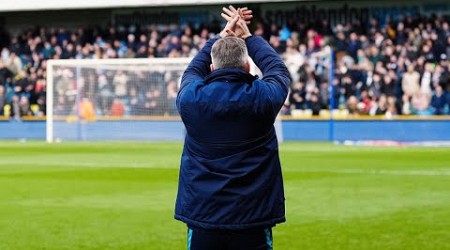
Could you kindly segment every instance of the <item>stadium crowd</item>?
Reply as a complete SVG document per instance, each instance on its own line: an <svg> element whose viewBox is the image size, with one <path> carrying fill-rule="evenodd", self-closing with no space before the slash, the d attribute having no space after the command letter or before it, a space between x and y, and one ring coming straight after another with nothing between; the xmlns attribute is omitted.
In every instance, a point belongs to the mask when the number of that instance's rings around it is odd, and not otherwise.
<svg viewBox="0 0 450 250"><path fill-rule="evenodd" d="M448 17L406 17L399 21L387 21L381 25L381 20L371 19L369 23L353 22L331 25L326 19L319 23L302 23L289 19L288 25L278 26L270 20L263 22L255 20L252 26L254 34L263 36L283 58L288 67L293 79L290 93L282 112L287 115L296 110L307 110L316 116L324 109L335 109L346 110L349 114L390 115L404 114L435 115L449 114L450 96L450 33ZM188 25L183 27L173 24L123 28L114 27L98 28L79 28L71 30L41 27L26 30L13 37L2 36L0 44L6 45L1 49L0 72L0 114L18 118L24 115L43 116L46 112L45 100L47 59L185 57L193 57L211 36L221 29L215 25L203 24L197 30ZM138 79L151 76L118 70L106 75L93 70L85 80L91 88L83 98L76 99L74 72L67 69L58 71L55 79L56 99L55 114L70 114L73 110L66 108L81 105L91 113L107 115L163 115L176 113L173 105L177 91L176 78L155 77L162 80L144 90L140 87ZM330 48L334 51L334 70L333 87L329 86ZM330 108L330 97L335 101Z"/></svg>

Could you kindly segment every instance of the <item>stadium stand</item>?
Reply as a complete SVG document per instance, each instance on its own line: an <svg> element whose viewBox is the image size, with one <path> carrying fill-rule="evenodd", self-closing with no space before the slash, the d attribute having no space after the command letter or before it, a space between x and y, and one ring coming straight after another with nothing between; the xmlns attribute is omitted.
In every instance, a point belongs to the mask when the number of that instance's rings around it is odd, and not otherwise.
<svg viewBox="0 0 450 250"><path fill-rule="evenodd" d="M366 24L360 21L332 24L325 20L308 23L293 19L281 26L270 20L253 23L253 34L263 36L282 56L288 66L293 78L290 94L283 110L284 114L303 113L317 115L325 113L327 109L339 109L342 113L372 115L437 115L450 114L450 38L449 17L415 15L387 21L372 18ZM53 27L38 27L21 31L18 35L3 34L0 38L1 51L0 70L0 114L18 119L22 116L45 116L46 61L50 59L131 58L164 57L191 57L221 28L218 24L203 23L199 25L158 24L139 27L112 26L91 28L81 27L71 30ZM117 95L130 98L136 93L132 88L123 88L128 78L124 71L112 76L94 76L98 87L106 87ZM158 102L173 102L176 91L176 83L162 83L156 90ZM326 55L328 46L332 47L336 55L334 88L330 88L328 76L330 57ZM59 87L66 88L72 83L61 76ZM103 109L123 114L122 107L112 109L108 107ZM336 101L332 108L328 101L332 95Z"/></svg>

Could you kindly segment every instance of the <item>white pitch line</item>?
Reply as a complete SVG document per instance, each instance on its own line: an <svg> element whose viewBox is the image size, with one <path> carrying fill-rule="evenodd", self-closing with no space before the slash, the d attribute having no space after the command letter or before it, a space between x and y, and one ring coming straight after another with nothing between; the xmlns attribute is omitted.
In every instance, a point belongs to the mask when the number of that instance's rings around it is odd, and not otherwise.
<svg viewBox="0 0 450 250"><path fill-rule="evenodd" d="M411 176L450 176L450 170L385 170L379 169L381 170L377 170L371 169L373 170L350 169L328 170L330 169L318 170L307 170L303 169L299 172L318 173L326 173L349 174L358 174L381 175L388 175Z"/></svg>

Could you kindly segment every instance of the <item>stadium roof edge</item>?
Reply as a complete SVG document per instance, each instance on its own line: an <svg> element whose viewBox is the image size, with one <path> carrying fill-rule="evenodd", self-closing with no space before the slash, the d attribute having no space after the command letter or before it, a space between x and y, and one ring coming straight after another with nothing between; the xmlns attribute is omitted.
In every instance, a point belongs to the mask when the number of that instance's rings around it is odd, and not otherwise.
<svg viewBox="0 0 450 250"><path fill-rule="evenodd" d="M120 0L108 0L107 2L103 0L88 0L66 1L62 1L56 2L52 0L43 0L39 1L31 0L23 0L19 1L4 1L0 6L0 12L31 11L54 10L85 9L121 8L146 7L161 7L165 6L194 5L207 5L222 4L226 5L231 4L264 3L283 2L291 2L295 0L234 0L225 1L221 0L142 0L130 0L126 1ZM312 1L310 0L296 0L299 1ZM315 1L319 0L312 0Z"/></svg>

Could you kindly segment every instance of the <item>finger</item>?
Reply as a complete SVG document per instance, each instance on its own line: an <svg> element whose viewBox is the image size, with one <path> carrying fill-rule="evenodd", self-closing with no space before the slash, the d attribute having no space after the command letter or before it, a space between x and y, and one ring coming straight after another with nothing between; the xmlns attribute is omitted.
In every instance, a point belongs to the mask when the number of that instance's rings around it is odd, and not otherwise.
<svg viewBox="0 0 450 250"><path fill-rule="evenodd" d="M230 23L230 27L233 27L237 25L235 24L237 24L239 20L241 20L239 16L235 16L230 22L229 25Z"/></svg>
<svg viewBox="0 0 450 250"><path fill-rule="evenodd" d="M241 13L244 15L252 15L253 12L250 10L244 11L246 10L241 10Z"/></svg>
<svg viewBox="0 0 450 250"><path fill-rule="evenodd" d="M227 29L226 32L228 35L233 36L237 36L236 33L231 30Z"/></svg>
<svg viewBox="0 0 450 250"><path fill-rule="evenodd" d="M252 11L242 11L242 14L245 16L251 16L252 15Z"/></svg>
<svg viewBox="0 0 450 250"><path fill-rule="evenodd" d="M221 15L226 21L230 22L232 19L233 18L229 16L224 13L221 13Z"/></svg>
<svg viewBox="0 0 450 250"><path fill-rule="evenodd" d="M231 5L230 4L229 9L235 13L237 13L237 10Z"/></svg>
<svg viewBox="0 0 450 250"><path fill-rule="evenodd" d="M231 17L237 14L232 11L224 7L223 7L222 11L226 14L230 16Z"/></svg>
<svg viewBox="0 0 450 250"><path fill-rule="evenodd" d="M252 16L250 11L249 14L245 14L247 13L242 10L243 9L238 9L239 15L245 20L249 20L253 18L253 16Z"/></svg>
<svg viewBox="0 0 450 250"><path fill-rule="evenodd" d="M229 30L235 29L237 23L240 18L239 16L235 16L232 20L228 22L224 29L226 29L224 30L231 29Z"/></svg>
<svg viewBox="0 0 450 250"><path fill-rule="evenodd" d="M244 8L240 8L243 13L246 14L252 14L252 10L250 10L246 7L242 7Z"/></svg>
<svg viewBox="0 0 450 250"><path fill-rule="evenodd" d="M241 29L244 28L245 25L246 27L245 20L244 23L240 22L237 23L236 26Z"/></svg>
<svg viewBox="0 0 450 250"><path fill-rule="evenodd" d="M244 15L241 9L239 8L238 7L238 12L240 17L243 19L244 19Z"/></svg>
<svg viewBox="0 0 450 250"><path fill-rule="evenodd" d="M240 21L235 25L238 27L243 30L248 29L247 26L247 22L242 19L240 19Z"/></svg>

